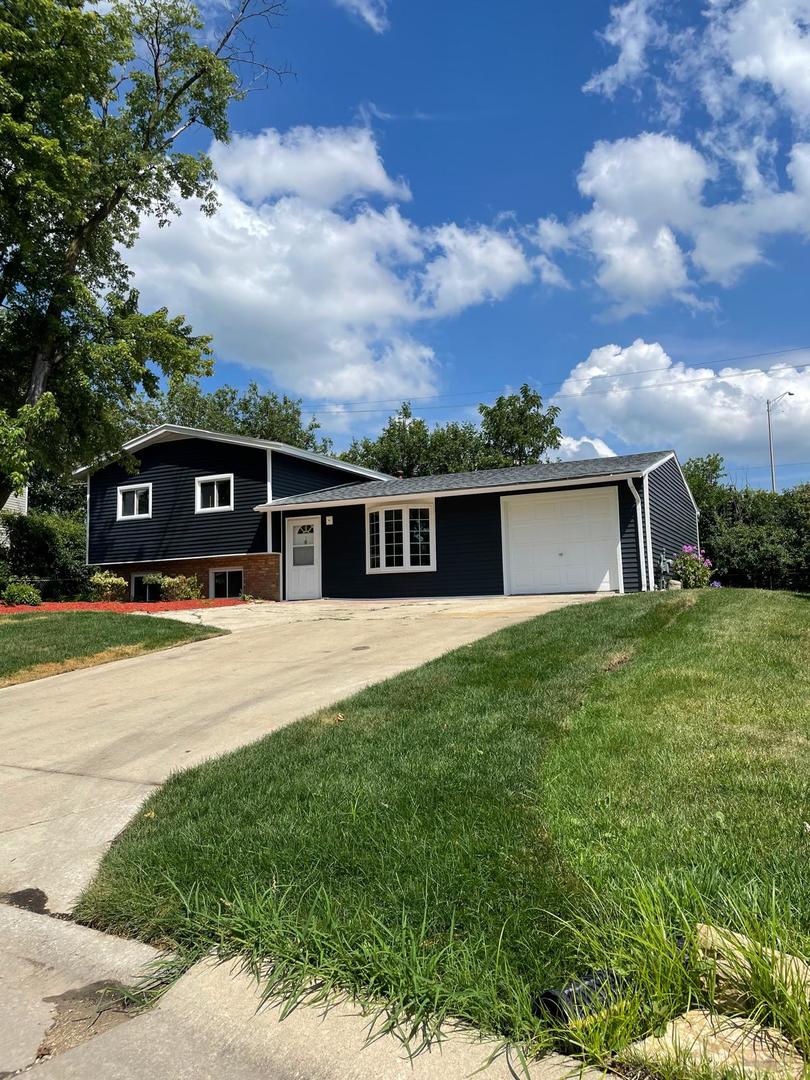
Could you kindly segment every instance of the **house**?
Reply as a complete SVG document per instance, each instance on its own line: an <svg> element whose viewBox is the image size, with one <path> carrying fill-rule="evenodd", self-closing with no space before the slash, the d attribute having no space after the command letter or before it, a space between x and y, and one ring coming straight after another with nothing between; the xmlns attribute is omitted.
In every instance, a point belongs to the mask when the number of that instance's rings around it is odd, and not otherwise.
<svg viewBox="0 0 810 1080"><path fill-rule="evenodd" d="M133 597L143 596L143 575L153 572L197 574L210 597L236 596L243 592L267 599L377 598L648 590L654 587L656 567L662 553L671 558L685 544L698 544L697 509L674 452L668 451L406 479L396 478L276 442L165 425L124 445L141 466L134 476L117 463L78 471L88 482L88 562L117 570L129 579Z"/></svg>
<svg viewBox="0 0 810 1080"><path fill-rule="evenodd" d="M24 515L28 514L28 500L29 490L26 485L19 494L12 494L0 508L0 513L5 512L9 512L18 513ZM7 532L0 523L0 546L4 546L8 538Z"/></svg>

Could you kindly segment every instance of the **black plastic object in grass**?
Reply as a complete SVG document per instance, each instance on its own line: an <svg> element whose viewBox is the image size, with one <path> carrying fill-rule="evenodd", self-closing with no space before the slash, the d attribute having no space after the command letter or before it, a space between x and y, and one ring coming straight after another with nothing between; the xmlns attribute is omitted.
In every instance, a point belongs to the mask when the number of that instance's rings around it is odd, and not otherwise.
<svg viewBox="0 0 810 1080"><path fill-rule="evenodd" d="M580 979L573 980L560 989L548 989L541 992L534 1002L534 1013L550 1015L557 1022L568 1023L597 1015L611 1008L620 997L621 983L619 976L609 969L597 969Z"/></svg>

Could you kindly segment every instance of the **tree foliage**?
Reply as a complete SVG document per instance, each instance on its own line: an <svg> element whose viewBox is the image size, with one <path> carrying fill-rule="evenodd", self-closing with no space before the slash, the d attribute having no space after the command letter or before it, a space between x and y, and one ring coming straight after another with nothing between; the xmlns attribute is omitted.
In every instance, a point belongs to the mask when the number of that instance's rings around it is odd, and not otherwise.
<svg viewBox="0 0 810 1080"><path fill-rule="evenodd" d="M197 198L205 214L215 211L212 164L205 154L184 149L183 135L197 127L224 141L228 138L228 108L245 93L245 81L270 70L254 62L245 30L253 19L268 19L280 9L276 0L238 0L235 7L223 7L224 24L204 26L196 8L185 0L117 0L100 11L80 0L6 0L0 11L0 311L0 504L37 466L64 471L120 444L121 422L137 393L156 394L161 374L176 378L210 371L209 339L194 334L182 316L140 311L123 253L135 240L141 219L149 214L165 225L178 210L178 199Z"/></svg>
<svg viewBox="0 0 810 1080"><path fill-rule="evenodd" d="M66 515L33 511L27 515L8 512L1 515L7 547L3 554L6 573L14 576L35 578L43 585L43 590L48 597L71 596L82 592L87 586L87 569L85 565L85 548L86 536L83 515Z"/></svg>
<svg viewBox="0 0 810 1080"><path fill-rule="evenodd" d="M749 587L810 589L810 484L803 484L780 493L748 488L739 489L725 482L724 460L719 454L687 460L684 472L701 512L700 521L701 542L715 565L718 577L724 584Z"/></svg>
<svg viewBox="0 0 810 1080"><path fill-rule="evenodd" d="M413 476L515 466L539 461L560 445L561 432L556 422L559 410L556 406L544 407L541 395L524 384L517 394L501 395L493 405L479 404L480 426L470 422L451 422L430 428L424 420L414 416L410 404L406 402L389 420L378 437L355 440L342 456L350 462L396 475Z"/></svg>
<svg viewBox="0 0 810 1080"><path fill-rule="evenodd" d="M151 398L143 397L132 412L133 434L167 423L284 442L290 445L322 453L330 453L331 441L319 435L320 425L314 418L304 424L300 400L261 391L256 382L251 382L243 392L227 384L207 393L196 380L178 380Z"/></svg>

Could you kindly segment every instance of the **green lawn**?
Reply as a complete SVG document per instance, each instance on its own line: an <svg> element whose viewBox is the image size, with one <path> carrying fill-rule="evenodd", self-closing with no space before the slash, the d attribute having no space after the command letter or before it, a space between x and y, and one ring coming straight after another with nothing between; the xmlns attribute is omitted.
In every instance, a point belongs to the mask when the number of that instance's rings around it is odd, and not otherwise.
<svg viewBox="0 0 810 1080"><path fill-rule="evenodd" d="M580 941L560 920L596 910L603 926L640 919L630 901L647 882L670 883L673 904L701 904L731 921L735 903L777 904L787 944L806 946L810 918L810 662L810 601L806 597L749 590L635 595L574 607L518 625L367 690L240 751L175 776L158 791L112 849L78 907L79 918L95 926L179 947L191 956L215 946L224 954L243 954L259 969L269 957L273 991L290 993L315 978L385 1003L402 1019L461 1017L488 1031L528 1040L539 1036L532 996L577 969Z"/></svg>
<svg viewBox="0 0 810 1080"><path fill-rule="evenodd" d="M221 631L186 624L173 620L106 612L43 612L0 615L0 687L97 664L216 635Z"/></svg>

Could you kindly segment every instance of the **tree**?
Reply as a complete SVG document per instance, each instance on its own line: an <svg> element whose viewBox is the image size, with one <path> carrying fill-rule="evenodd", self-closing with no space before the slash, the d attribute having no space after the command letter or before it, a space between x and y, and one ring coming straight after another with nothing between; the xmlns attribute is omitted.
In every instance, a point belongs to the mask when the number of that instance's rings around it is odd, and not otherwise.
<svg viewBox="0 0 810 1080"><path fill-rule="evenodd" d="M479 405L482 422L480 428L470 422L450 422L430 429L425 421L414 416L410 403L404 402L398 413L391 417L378 437L355 440L342 456L345 460L395 475L414 476L505 467L540 461L548 451L559 447L561 433L555 422L559 411L555 405L544 409L541 396L524 385L518 394L500 396L492 406Z"/></svg>
<svg viewBox="0 0 810 1080"><path fill-rule="evenodd" d="M268 75L269 66L254 63L246 28L255 19L268 19L281 9L278 0L238 0L221 27L203 26L196 8L186 0L116 0L101 13L80 0L6 0L0 13L0 349L0 504L25 482L34 465L63 472L120 444L121 420L139 390L150 397L158 391L161 374L176 378L210 371L209 339L194 335L182 316L170 317L166 309L141 313L122 253L135 240L141 218L149 214L165 225L178 210L177 199L197 198L206 214L216 210L211 162L204 153L183 151L181 138L193 129L206 129L215 139L228 140L228 105L244 96L247 80Z"/></svg>
<svg viewBox="0 0 810 1080"><path fill-rule="evenodd" d="M166 391L140 401L132 414L133 434L167 423L284 442L290 445L322 453L331 452L331 441L318 435L320 424L313 418L305 425L302 418L301 401L260 390L256 382L251 382L243 392L227 384L210 392L204 391L196 380L174 381Z"/></svg>
<svg viewBox="0 0 810 1080"><path fill-rule="evenodd" d="M540 461L548 451L559 447L562 434L556 422L560 409L556 406L550 406L544 409L541 395L524 383L517 394L499 396L493 406L479 405L482 438L487 449L506 466L518 466Z"/></svg>

